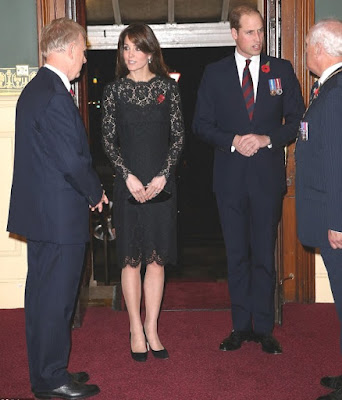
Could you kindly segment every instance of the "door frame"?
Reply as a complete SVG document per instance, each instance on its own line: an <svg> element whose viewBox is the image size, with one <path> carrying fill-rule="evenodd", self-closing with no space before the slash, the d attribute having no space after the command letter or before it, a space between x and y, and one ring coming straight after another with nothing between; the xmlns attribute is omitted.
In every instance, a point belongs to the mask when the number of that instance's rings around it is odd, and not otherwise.
<svg viewBox="0 0 342 400"><path fill-rule="evenodd" d="M280 272L279 280L281 284L282 298L284 302L311 303L315 301L315 259L314 252L304 248L298 241L296 232L295 193L295 168L294 151L295 145L291 144L287 149L287 159L286 174L288 191L284 198L282 218L280 224L277 251L278 268ZM280 34L280 42L279 47L281 57L291 61L301 86L304 99L307 104L312 83L312 78L305 68L305 36L310 27L314 24L315 5L313 0L264 0L264 6L265 14L271 9L279 9L281 17L274 21L270 21L271 15L265 15L267 24L275 22ZM86 23L86 15L85 0L37 0L37 11L38 37L40 37L42 27L53 19L67 16L75 20L85 27ZM88 129L88 110L87 77L85 72L76 88L81 115L86 126ZM43 64L39 49L39 66Z"/></svg>
<svg viewBox="0 0 342 400"><path fill-rule="evenodd" d="M314 251L303 247L298 240L296 232L295 189L295 160L294 156L295 144L291 144L287 149L287 164L286 169L287 189L287 193L284 198L279 240L280 244L280 257L282 270L283 296L284 302L312 303L315 302L315 256ZM291 61L301 86L304 100L307 105L313 79L309 72L305 66L305 38L308 31L314 23L315 17L315 2L312 0L287 0L281 2L281 57Z"/></svg>

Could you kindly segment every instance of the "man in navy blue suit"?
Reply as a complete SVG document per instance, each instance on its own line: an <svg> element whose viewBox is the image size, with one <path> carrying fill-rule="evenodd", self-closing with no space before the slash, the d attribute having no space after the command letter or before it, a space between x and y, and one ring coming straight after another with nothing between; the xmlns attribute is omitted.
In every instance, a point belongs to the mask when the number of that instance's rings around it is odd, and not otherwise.
<svg viewBox="0 0 342 400"><path fill-rule="evenodd" d="M297 230L299 239L303 245L319 248L328 273L336 308L340 322L342 323L342 154L342 21L334 20L324 20L319 22L310 29L306 39L306 67L319 78L314 85L311 95L309 105L302 119L296 147L296 194ZM338 376L326 376L321 379L321 385L336 390L328 395L319 397L318 400L342 400L342 375ZM341 335L341 352L342 350L342 333Z"/></svg>
<svg viewBox="0 0 342 400"><path fill-rule="evenodd" d="M282 199L286 189L284 161L284 146L296 137L299 122L304 110L300 87L290 62L261 54L264 40L264 21L257 10L248 6L239 6L231 11L229 18L232 36L236 43L235 54L206 67L199 90L193 126L194 132L215 148L213 184L218 206L228 261L228 283L232 306L233 331L220 345L220 350L227 351L239 349L243 342L253 340L260 343L263 351L273 354L282 353L281 346L272 334L274 323L274 297L276 277L274 255L277 228L281 213Z"/></svg>
<svg viewBox="0 0 342 400"><path fill-rule="evenodd" d="M18 101L16 119L14 171L7 231L27 237L28 269L25 296L26 335L31 385L36 398L57 398L69 399L89 397L98 393L100 389L95 385L84 384L90 378L86 372L69 373L67 369L71 337L71 321L84 261L85 245L89 238L89 208L101 212L103 202L108 203L97 175L93 169L85 129L78 110L69 91L71 86L70 82L78 78L85 62L86 34L83 28L72 20L64 18L53 21L42 30L41 47L46 63L38 72L36 77L25 87Z"/></svg>

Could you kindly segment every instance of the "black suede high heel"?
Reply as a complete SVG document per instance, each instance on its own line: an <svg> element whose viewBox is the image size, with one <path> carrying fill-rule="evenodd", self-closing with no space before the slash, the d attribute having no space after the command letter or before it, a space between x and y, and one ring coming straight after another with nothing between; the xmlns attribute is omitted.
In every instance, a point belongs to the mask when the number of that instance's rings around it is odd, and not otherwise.
<svg viewBox="0 0 342 400"><path fill-rule="evenodd" d="M145 340L146 339L147 350L151 349L152 353L154 357L160 359L165 359L163 360L169 359L169 354L167 350L165 348L161 350L153 350L149 344L145 331L144 329Z"/></svg>
<svg viewBox="0 0 342 400"><path fill-rule="evenodd" d="M131 348L131 355L133 360L139 362L145 362L147 361L148 351L144 352L133 352ZM129 333L129 337L130 347L131 345L131 333ZM146 344L147 346L147 343Z"/></svg>

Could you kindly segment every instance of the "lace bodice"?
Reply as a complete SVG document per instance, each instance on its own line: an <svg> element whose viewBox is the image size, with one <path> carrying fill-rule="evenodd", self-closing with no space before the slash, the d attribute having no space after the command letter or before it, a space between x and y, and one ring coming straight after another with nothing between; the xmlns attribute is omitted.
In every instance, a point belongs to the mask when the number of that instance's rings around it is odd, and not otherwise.
<svg viewBox="0 0 342 400"><path fill-rule="evenodd" d="M183 147L184 137L184 125L181 110L181 103L177 83L171 79L156 76L147 82L135 82L127 78L122 78L106 86L104 91L103 102L102 134L104 149L116 171L125 181L130 173L134 174L145 184L155 176L165 175L168 180L176 165Z"/></svg>

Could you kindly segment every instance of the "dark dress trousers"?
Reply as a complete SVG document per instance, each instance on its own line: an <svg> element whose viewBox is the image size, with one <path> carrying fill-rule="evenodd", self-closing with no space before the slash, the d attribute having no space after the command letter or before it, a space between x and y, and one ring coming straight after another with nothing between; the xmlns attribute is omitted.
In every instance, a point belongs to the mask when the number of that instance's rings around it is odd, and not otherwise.
<svg viewBox="0 0 342 400"><path fill-rule="evenodd" d="M205 141L214 146L215 152L213 178L213 187L216 195L227 255L229 292L231 297L233 326L234 330L253 330L260 334L268 334L272 332L274 323L274 301L275 279L274 252L277 228L281 213L282 198L286 189L284 159L284 146L296 137L299 121L304 111L304 107L299 84L289 61L266 56L262 54L260 58L259 80L253 118L249 119L239 79L234 55L208 66L205 70L199 90L193 126L194 132ZM260 149L253 157L246 157L237 152L230 151L235 134L244 135L249 133L269 135L273 147ZM272 95L270 91L269 80L280 78L282 93Z"/></svg>
<svg viewBox="0 0 342 400"><path fill-rule="evenodd" d="M66 369L70 350L70 325L83 264L85 244L89 239L89 205L95 206L102 198L102 189L99 180L92 167L86 132L77 107L59 76L44 66L23 91L18 101L16 117L15 150L14 171L7 231L27 237L28 247L28 272L26 284L25 301L26 330L30 377L33 390L42 391L58 387L68 382L71 377Z"/></svg>
<svg viewBox="0 0 342 400"><path fill-rule="evenodd" d="M340 322L342 323L342 249L332 249L328 240L328 229L342 232L342 70L326 80L320 88L318 96L313 100L303 118L303 122L308 122L308 141L302 141L300 134L297 142L295 155L296 159L296 197L297 231L299 239L303 245L319 248L328 273L331 287ZM342 335L341 337L341 352L342 350Z"/></svg>

